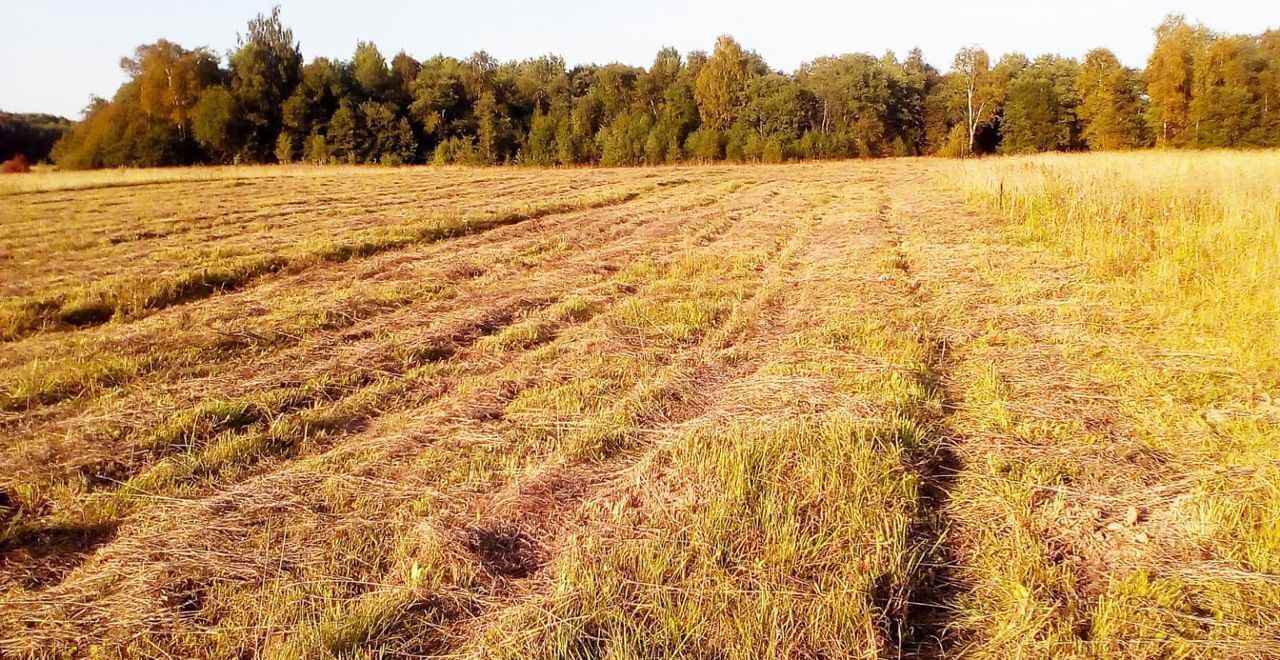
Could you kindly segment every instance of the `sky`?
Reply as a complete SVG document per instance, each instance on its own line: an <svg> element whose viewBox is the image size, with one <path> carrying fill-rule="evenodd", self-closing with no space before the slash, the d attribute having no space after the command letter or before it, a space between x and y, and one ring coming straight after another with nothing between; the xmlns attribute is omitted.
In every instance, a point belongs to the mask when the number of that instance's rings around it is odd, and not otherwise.
<svg viewBox="0 0 1280 660"><path fill-rule="evenodd" d="M875 1L655 0L612 2L605 0L354 0L281 0L283 23L292 28L306 59L318 56L349 58L358 40L374 41L388 58L402 49L420 59L439 53L464 57L482 48L502 61L552 53L563 56L568 64L618 62L647 66L661 47L710 50L718 34L732 34L748 48L759 52L773 68L789 72L816 56L854 52L906 54L912 47L921 46L928 61L944 71L959 48L977 43L994 55L1016 51L1032 56L1047 52L1079 57L1095 46L1111 48L1127 66L1142 66L1153 44L1152 30L1168 13L1181 13L1221 33L1255 33L1280 26L1278 0L882 0ZM0 41L7 51L0 65L0 111L47 112L77 119L93 94L109 98L125 78L117 63L138 45L165 38L189 48L204 45L225 56L251 17L270 10L273 0L0 0Z"/></svg>

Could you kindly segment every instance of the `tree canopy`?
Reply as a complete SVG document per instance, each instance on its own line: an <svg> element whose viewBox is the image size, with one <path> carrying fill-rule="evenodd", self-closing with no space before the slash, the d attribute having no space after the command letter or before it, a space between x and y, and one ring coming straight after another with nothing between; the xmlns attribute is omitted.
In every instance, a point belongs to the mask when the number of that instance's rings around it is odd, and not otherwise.
<svg viewBox="0 0 1280 660"><path fill-rule="evenodd" d="M21 154L26 160L34 163L47 159L54 145L72 126L72 122L66 118L43 114L20 114L0 112L0 161L5 161Z"/></svg>
<svg viewBox="0 0 1280 660"><path fill-rule="evenodd" d="M349 60L319 57L307 62L277 8L250 21L236 48L224 58L204 48L189 49L166 40L142 45L120 63L129 78L111 99L94 99L82 119L55 146L52 158L65 168L235 162L557 164L627 165L720 160L777 162L792 159L1039 152L1055 150L1280 146L1280 33L1222 35L1173 14L1154 29L1155 47L1144 71L1125 67L1109 50L1094 49L1081 60L1049 54L1031 58L1017 53L994 58L978 46L962 49L946 72L930 66L918 48L907 55L854 53L817 57L790 73L771 69L762 57L726 35L717 40L711 53L661 48L648 68L615 63L571 66L554 54L503 63L481 50L464 59L439 54L421 61L402 51L389 58L372 42L358 41Z"/></svg>

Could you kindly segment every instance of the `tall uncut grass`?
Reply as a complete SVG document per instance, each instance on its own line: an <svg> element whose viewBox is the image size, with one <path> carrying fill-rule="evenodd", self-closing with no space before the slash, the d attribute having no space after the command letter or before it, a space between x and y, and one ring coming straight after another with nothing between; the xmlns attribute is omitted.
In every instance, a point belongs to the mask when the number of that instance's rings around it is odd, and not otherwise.
<svg viewBox="0 0 1280 660"><path fill-rule="evenodd" d="M970 162L960 165L955 178L971 200L995 210L1015 225L1024 240L1051 246L1086 264L1093 276L1105 281L1128 302L1148 308L1166 325L1157 329L1171 348L1220 355L1241 371L1267 374L1274 379L1280 352L1280 152L1150 152L1076 155L1064 154Z"/></svg>
<svg viewBox="0 0 1280 660"><path fill-rule="evenodd" d="M1280 558L1280 334L1280 152L1147 152L1020 157L957 163L950 176L971 202L1004 220L991 244L1017 241L1067 258L1048 258L1040 249L990 252L1012 272L999 278L1021 287L1039 275L1045 288L1016 290L1009 314L1032 308L1051 309L1052 323L1026 324L1041 336L1011 324L989 351L974 341L969 378L962 363L956 387L969 405L949 419L963 434L964 468L950 494L954 519L968 535L960 572L970 584L959 619L983 657L1196 658L1280 658L1280 583L1276 573ZM1021 342L1049 356L1033 370L1000 356ZM1129 537L1104 522L1129 505ZM1018 520L1017 535L998 530L1000 520ZM978 447L981 438L1002 438L997 449ZM1017 300L1031 289L1053 299ZM1133 457L1148 454L1158 459L1145 466ZM1057 498L1053 506L1037 504L1037 497ZM999 387L984 386L985 368ZM1005 443L1006 435L1028 444Z"/></svg>

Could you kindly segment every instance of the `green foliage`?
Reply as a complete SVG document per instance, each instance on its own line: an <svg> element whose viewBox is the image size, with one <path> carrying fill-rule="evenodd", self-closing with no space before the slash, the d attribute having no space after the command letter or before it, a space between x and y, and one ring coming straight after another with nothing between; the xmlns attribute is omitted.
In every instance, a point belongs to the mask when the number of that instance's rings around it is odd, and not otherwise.
<svg viewBox="0 0 1280 660"><path fill-rule="evenodd" d="M646 163L653 165L679 161L682 155L680 144L680 133L678 125L665 121L660 121L653 128L645 140L644 151Z"/></svg>
<svg viewBox="0 0 1280 660"><path fill-rule="evenodd" d="M574 113L567 118L563 118L557 126L556 135L556 144L559 161L563 164L578 164L591 162L597 158L596 146L593 137L594 133L584 113L580 112L576 107Z"/></svg>
<svg viewBox="0 0 1280 660"><path fill-rule="evenodd" d="M326 137L325 135L316 133L309 136L305 144L303 156L303 160L308 163L315 164L326 164L330 162L331 156Z"/></svg>
<svg viewBox="0 0 1280 660"><path fill-rule="evenodd" d="M390 76L389 85L385 92L386 100L396 103L399 107L405 107L412 102L415 82L422 69L421 62L401 50L392 60L390 67Z"/></svg>
<svg viewBox="0 0 1280 660"><path fill-rule="evenodd" d="M1218 36L1210 42L1203 56L1197 60L1195 69L1196 89L1190 107L1194 130L1193 135L1196 146L1205 147L1266 146L1268 142L1264 122L1264 113L1272 111L1263 77L1259 75L1267 70L1267 63L1256 39L1244 36Z"/></svg>
<svg viewBox="0 0 1280 660"><path fill-rule="evenodd" d="M790 141L798 139L805 125L805 118L812 115L816 100L812 93L790 78L775 72L752 80L748 88L748 99L740 119L743 124L759 135Z"/></svg>
<svg viewBox="0 0 1280 660"><path fill-rule="evenodd" d="M980 133L992 125L996 120L1003 101L1003 71L993 70L987 53L982 48L963 48L956 56L948 82L948 97L952 115L966 129L962 155L971 155L982 150L979 141Z"/></svg>
<svg viewBox="0 0 1280 660"><path fill-rule="evenodd" d="M797 76L815 100L817 115L814 128L823 133L840 135L853 145L857 155L881 155L884 151L891 100L888 76L880 61L868 54L820 58L803 66Z"/></svg>
<svg viewBox="0 0 1280 660"><path fill-rule="evenodd" d="M1000 150L1006 153L1025 153L1074 149L1079 146L1079 123L1076 114L1075 82L1078 66L1073 60L1054 56L1042 56L1013 76L1008 88L1001 121L1002 140Z"/></svg>
<svg viewBox="0 0 1280 660"><path fill-rule="evenodd" d="M749 85L753 75L750 57L732 37L725 35L718 38L713 54L697 77L695 96L703 124L713 130L724 130L733 124L745 103Z"/></svg>
<svg viewBox="0 0 1280 660"><path fill-rule="evenodd" d="M458 164L477 165L488 164L476 145L474 139L470 138L454 137L445 140L438 145L433 153L433 163L439 165Z"/></svg>
<svg viewBox="0 0 1280 660"><path fill-rule="evenodd" d="M1113 53L1105 49L1095 49L1087 54L1077 76L1077 87L1080 91L1079 115L1083 125L1083 136L1090 149L1099 150L1129 149L1144 146L1146 141L1141 102L1141 81L1136 71L1123 67Z"/></svg>
<svg viewBox="0 0 1280 660"><path fill-rule="evenodd" d="M241 150L244 158L252 162L267 162L272 158L274 143L283 125L283 106L301 79L302 56L291 31L283 26L280 20L280 8L276 5L269 16L260 15L248 23L248 35L241 38L237 49L229 57L231 79L230 90L239 105L247 133Z"/></svg>
<svg viewBox="0 0 1280 660"><path fill-rule="evenodd" d="M358 45L351 62L351 72L357 87L364 98L381 100L391 91L393 78L390 70L385 59L374 44L361 41Z"/></svg>
<svg viewBox="0 0 1280 660"><path fill-rule="evenodd" d="M888 62L890 74L890 88L893 101L890 116L890 127L894 140L894 155L905 156L923 154L927 149L928 127L930 119L928 102L931 96L938 96L937 89L941 81L940 73L924 60L923 52L919 48L911 50L905 62L900 65L894 62Z"/></svg>
<svg viewBox="0 0 1280 660"><path fill-rule="evenodd" d="M495 94L490 91L486 91L481 94L474 107L477 147L482 164L494 164L499 162L500 148L503 137L503 124L504 116L500 108Z"/></svg>
<svg viewBox="0 0 1280 660"><path fill-rule="evenodd" d="M643 164L647 157L646 146L653 124L652 118L646 112L633 115L621 114L600 133L602 164L610 166Z"/></svg>
<svg viewBox="0 0 1280 660"><path fill-rule="evenodd" d="M397 116L395 107L391 104L368 101L360 106L360 111L366 142L356 146L365 162L375 162L387 164L396 164L410 162L415 159L418 145L411 126L406 118Z"/></svg>
<svg viewBox="0 0 1280 660"><path fill-rule="evenodd" d="M762 162L777 163L785 160L786 148L782 137L775 135L764 135L749 129L740 122L728 133L725 148L725 156L727 160L738 162Z"/></svg>
<svg viewBox="0 0 1280 660"><path fill-rule="evenodd" d="M527 143L523 156L524 162L537 165L552 165L557 163L559 156L556 135L560 122L565 120L564 116L559 114L549 115L538 109L531 120Z"/></svg>
<svg viewBox="0 0 1280 660"><path fill-rule="evenodd" d="M937 150L937 155L949 158L960 158L969 153L969 147L968 134L964 125L960 124L956 124L941 142Z"/></svg>
<svg viewBox="0 0 1280 660"><path fill-rule="evenodd" d="M37 162L47 159L54 145L72 126L72 122L62 117L40 114L19 114L0 112L0 161L6 161L20 153L30 162Z"/></svg>
<svg viewBox="0 0 1280 660"><path fill-rule="evenodd" d="M330 119L327 132L329 151L332 158L337 161L354 164L361 161L361 156L367 142L361 116L356 109L348 100L344 99L339 108Z"/></svg>
<svg viewBox="0 0 1280 660"><path fill-rule="evenodd" d="M326 130L328 120L338 108L341 99L349 97L352 93L351 84L343 63L325 58L317 58L303 67L301 81L282 106L282 120L285 128L298 136Z"/></svg>
<svg viewBox="0 0 1280 660"><path fill-rule="evenodd" d="M848 134L821 130L810 130L803 135L800 141L798 149L801 156L807 159L822 159L839 158L846 154L854 152L856 148Z"/></svg>
<svg viewBox="0 0 1280 660"><path fill-rule="evenodd" d="M278 162L284 164L288 164L294 162L296 153L293 137L288 132L282 132L277 139L275 151L275 156Z"/></svg>
<svg viewBox="0 0 1280 660"><path fill-rule="evenodd" d="M1171 15L1156 30L1156 44L1145 71L1146 91L1150 101L1145 112L1148 128L1159 147L1262 147L1280 144L1280 123L1277 119L1276 102L1280 95L1280 33L1271 31L1258 36L1214 34L1202 25L1189 25L1183 16Z"/></svg>
<svg viewBox="0 0 1280 660"><path fill-rule="evenodd" d="M452 125L462 119L466 109L466 99L461 78L461 63L453 58L438 56L424 62L412 85L413 95L410 111L426 134L442 139L450 134Z"/></svg>
<svg viewBox="0 0 1280 660"><path fill-rule="evenodd" d="M208 49L189 50L164 40L141 46L122 64L129 78L110 101L96 100L51 152L56 163L67 168L280 161L367 163L563 164L650 165L684 161L780 162L790 158L822 159L933 154L964 157L974 154L1136 148L1154 143L1170 147L1280 147L1280 30L1257 35L1219 35L1172 15L1155 30L1157 44L1144 73L1123 67L1108 50L1093 50L1083 62L1058 56L1005 55L995 62L979 47L962 48L945 74L930 66L917 48L901 61L894 55L848 54L815 58L790 75L771 71L762 59L729 36L719 37L712 54L661 49L648 69L615 63L569 67L554 54L502 63L481 50L465 59L439 55L420 62L402 51L389 62L372 42L359 42L349 62L319 57L304 65L293 33L282 25L278 8L253 20L224 67ZM15 151L11 115L0 115L0 155Z"/></svg>
<svg viewBox="0 0 1280 660"><path fill-rule="evenodd" d="M686 143L686 152L689 158L696 161L707 162L717 160L723 157L725 144L724 137L719 131L707 128L703 128L693 132L689 136Z"/></svg>
<svg viewBox="0 0 1280 660"><path fill-rule="evenodd" d="M568 76L564 60L558 56L548 55L519 62L511 72L513 89L512 100L523 109L531 112L546 111L558 99L563 98L568 88Z"/></svg>
<svg viewBox="0 0 1280 660"><path fill-rule="evenodd" d="M207 89L202 94L194 112L193 129L195 139L212 157L215 161L227 161L238 148L239 139L242 133L239 108L233 96L225 87L218 86Z"/></svg>

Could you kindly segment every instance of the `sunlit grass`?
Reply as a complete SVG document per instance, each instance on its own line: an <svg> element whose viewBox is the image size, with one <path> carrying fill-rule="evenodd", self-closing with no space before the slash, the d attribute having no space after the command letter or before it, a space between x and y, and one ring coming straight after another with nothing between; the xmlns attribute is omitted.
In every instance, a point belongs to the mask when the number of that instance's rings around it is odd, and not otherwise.
<svg viewBox="0 0 1280 660"><path fill-rule="evenodd" d="M1152 152L1120 154L1059 155L989 160L961 166L955 174L958 185L979 205L994 210L1015 226L1022 240L1048 245L1085 264L1116 301L1155 309L1150 330L1179 350L1202 351L1221 356L1231 364L1250 371L1273 370L1280 359L1280 247L1280 201L1275 182L1280 179L1280 152Z"/></svg>
<svg viewBox="0 0 1280 660"><path fill-rule="evenodd" d="M964 403L952 422L974 441L952 495L968 592L961 601L960 629L977 657L1273 657L1278 653L1280 552L1275 514L1280 483L1280 411L1272 405L1280 376L1280 201L1274 182L1280 174L1280 153L1149 153L1039 156L971 162L954 167L951 176L978 209L996 212L1006 224L995 228L995 240L1054 253L1052 260L1024 250L1013 254L1058 265L1052 273L1037 263L1017 263L985 273L991 298L1010 306L1008 317L987 326L958 362L955 378ZM1047 299L1024 294L1030 277L1040 278ZM1032 318L1052 319L1057 327L1037 330Z"/></svg>
<svg viewBox="0 0 1280 660"><path fill-rule="evenodd" d="M311 166L307 165L265 166L204 166L157 168L127 168L71 171L58 171L54 169L38 169L22 176L0 177L0 194L81 190L179 182L221 181L245 179L305 177L338 173L344 176L378 175L379 168L351 166ZM463 169L460 165L448 169Z"/></svg>
<svg viewBox="0 0 1280 660"><path fill-rule="evenodd" d="M225 205L250 187L282 209L232 207L240 225L191 216L192 238L170 217L175 202L134 172L73 174L47 191L12 195L33 245L6 244L9 272L34 274L2 303L31 316L0 352L0 655L119 657L807 658L811 657L1162 658L1276 657L1280 606L1280 414L1275 341L1276 199L1258 173L1280 174L1276 154L1178 153L576 172L361 168L361 183L310 207L303 182L346 169L256 168L234 187L235 171L156 171ZM191 274L275 259L285 262L205 291ZM44 227L45 203L68 214L67 229Z"/></svg>
<svg viewBox="0 0 1280 660"><path fill-rule="evenodd" d="M639 191L632 190L613 193L598 194L567 201L527 203L499 211L435 217L409 224L356 232L337 238L325 237L306 240L276 254L228 259L212 253L206 264L174 273L119 276L101 280L89 286L62 291L52 291L0 303L0 342L15 340L37 332L95 325L115 319L128 319L184 302L243 287L253 280L284 269L298 270L319 262L342 262L412 245L435 242L558 213L596 208L623 203L639 196Z"/></svg>

